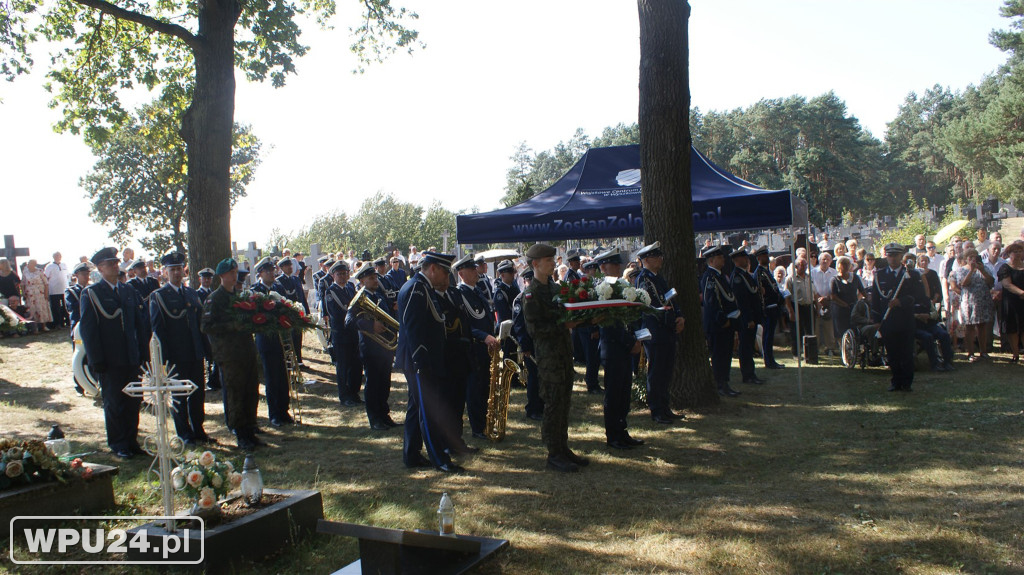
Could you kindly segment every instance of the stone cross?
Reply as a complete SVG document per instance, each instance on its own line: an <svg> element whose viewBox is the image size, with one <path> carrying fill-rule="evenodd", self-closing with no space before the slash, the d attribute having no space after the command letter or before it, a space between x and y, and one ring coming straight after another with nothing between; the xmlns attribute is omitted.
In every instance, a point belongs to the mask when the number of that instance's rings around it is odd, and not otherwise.
<svg viewBox="0 0 1024 575"><path fill-rule="evenodd" d="M249 242L247 248L244 253L246 259L248 263L247 269L251 272L256 263L262 258L262 250L256 248L256 242Z"/></svg>
<svg viewBox="0 0 1024 575"><path fill-rule="evenodd" d="M155 458L148 470L151 484L158 484L161 490L165 516L172 517L174 512L172 469L179 464L184 451L184 443L175 435L171 435L168 425L168 415L174 409L172 401L174 397L186 397L199 388L195 383L189 380L179 380L174 377L174 366L164 366L162 354L162 349L158 338L154 335L150 342L150 361L144 372L143 380L130 383L124 387L123 392L132 397L146 398L156 418L157 428L155 436L151 435L145 438L144 449ZM174 519L167 519L165 529L170 532L175 531Z"/></svg>
<svg viewBox="0 0 1024 575"><path fill-rule="evenodd" d="M14 235L4 235L4 246L2 250L0 250L0 256L8 259L11 264L12 268L17 269L17 256L28 256L30 253L28 248L15 248Z"/></svg>

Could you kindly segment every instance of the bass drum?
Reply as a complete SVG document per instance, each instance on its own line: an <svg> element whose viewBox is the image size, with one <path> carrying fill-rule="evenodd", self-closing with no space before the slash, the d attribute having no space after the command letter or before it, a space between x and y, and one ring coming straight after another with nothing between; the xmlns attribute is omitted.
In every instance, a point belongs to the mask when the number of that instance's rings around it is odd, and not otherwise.
<svg viewBox="0 0 1024 575"><path fill-rule="evenodd" d="M98 381L93 375L89 369L83 343L79 333L79 327L77 324L73 332L74 345L75 344L72 360L73 375L75 383L84 390L84 395L88 397L97 398L101 396L100 386Z"/></svg>

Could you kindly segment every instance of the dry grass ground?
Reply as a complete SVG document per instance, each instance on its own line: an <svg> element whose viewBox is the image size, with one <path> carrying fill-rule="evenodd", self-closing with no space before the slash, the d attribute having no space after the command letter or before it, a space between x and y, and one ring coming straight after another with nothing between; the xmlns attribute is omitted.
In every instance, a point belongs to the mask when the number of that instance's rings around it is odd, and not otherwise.
<svg viewBox="0 0 1024 575"><path fill-rule="evenodd" d="M797 369L760 373L772 380L765 386L739 386L744 395L708 412L691 414L678 427L657 426L641 411L630 416L631 431L648 445L623 453L604 446L601 401L578 383L573 401L571 444L593 462L579 474L564 475L546 471L538 424L523 418L524 393L514 392L507 439L462 462L470 472L459 477L403 468L401 461L401 429L371 432L362 411L339 408L333 385L321 396L303 395L304 425L276 430L264 424L271 447L259 450L258 458L266 483L272 487L321 489L328 519L400 528L431 528L441 491L449 491L457 507L457 531L509 539L512 547L482 569L481 573L1024 573L1022 474L1022 367L1001 362L965 365L953 374L918 374L912 394L886 393L888 372L878 369L846 371L832 359L804 370L802 398L797 391ZM142 484L148 460L116 461L105 451L101 409L71 391L68 343L59 334L0 341L0 435L41 437L52 422L60 422L71 438L98 451L92 461L121 465L116 485L120 513L157 512L157 497ZM262 560L243 572L327 574L357 558L354 540L318 536L279 556ZM241 461L224 426L219 401L207 401L208 430L223 443L217 455ZM326 380L334 379L327 358L307 347L308 375ZM396 420L404 418L405 384L396 374L391 402ZM153 418L143 415L143 428L152 430Z"/></svg>

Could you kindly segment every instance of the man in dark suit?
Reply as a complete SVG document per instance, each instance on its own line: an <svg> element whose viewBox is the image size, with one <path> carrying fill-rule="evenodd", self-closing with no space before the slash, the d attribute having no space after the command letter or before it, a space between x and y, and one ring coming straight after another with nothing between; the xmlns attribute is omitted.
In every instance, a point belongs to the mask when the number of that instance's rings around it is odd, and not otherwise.
<svg viewBox="0 0 1024 575"><path fill-rule="evenodd" d="M495 336L494 314L487 300L478 287L478 275L475 261L471 255L467 255L454 263L453 267L460 279L457 290L460 298L456 303L462 306L469 319L469 325L472 336L471 351L471 370L465 385L465 406L473 437L486 440L485 429L488 397L490 389L490 353L499 351L499 343ZM462 409L459 404L460 423Z"/></svg>
<svg viewBox="0 0 1024 575"><path fill-rule="evenodd" d="M524 289L513 302L513 321L512 336L516 341L522 354L521 360L527 373L526 389L527 399L525 405L526 418L537 421L543 421L545 405L541 395L538 369L533 338L528 331L524 311L526 289L534 279L534 272L531 266L520 273L524 283Z"/></svg>
<svg viewBox="0 0 1024 575"><path fill-rule="evenodd" d="M195 290L201 301L205 302L206 297L208 297L213 290L212 287L214 272L214 270L210 268L204 268L198 272L199 286Z"/></svg>
<svg viewBox="0 0 1024 575"><path fill-rule="evenodd" d="M660 274L664 261L664 254L661 249L659 241L638 250L637 255L643 266L636 279L636 288L644 291L648 294L652 306L664 310L661 315L645 315L642 320L642 325L651 333L651 338L643 343L645 348L648 362L647 375L647 400L653 422L670 425L676 419L685 419L682 415L674 413L669 407L669 385L674 368L676 343L685 326L685 319L666 298L666 294L670 291L666 281Z"/></svg>
<svg viewBox="0 0 1024 575"><path fill-rule="evenodd" d="M914 360L915 326L914 309L917 278L902 265L902 259L905 249L902 245L892 243L885 245L884 252L888 265L877 272L871 289L872 297L871 319L880 324L879 332L885 347L887 362L891 371L891 384L888 391L911 391L914 374Z"/></svg>
<svg viewBox="0 0 1024 575"><path fill-rule="evenodd" d="M479 279L478 280L478 286L486 296L493 310L494 304L493 300L494 286L492 279L488 274L488 265L485 259L481 255L477 255L475 259Z"/></svg>
<svg viewBox="0 0 1024 575"><path fill-rule="evenodd" d="M740 314L735 297L730 287L728 279L722 272L726 258L726 248L722 246L712 246L703 250L701 254L708 266L701 279L702 293L702 311L703 327L711 355L712 370L720 395L734 397L741 394L729 386L729 375L735 330Z"/></svg>
<svg viewBox="0 0 1024 575"><path fill-rule="evenodd" d="M174 252L161 257L161 264L169 282L150 295L149 313L154 335L160 340L164 360L173 366L178 378L192 381L197 387L188 397L175 397L173 418L177 435L187 445L212 442L203 428L205 417L205 389L203 360L206 356L206 344L200 330L202 303L196 291L183 285L185 254Z"/></svg>
<svg viewBox="0 0 1024 575"><path fill-rule="evenodd" d="M739 345L738 352L742 379L743 383L760 384L766 383L756 376L754 364L755 342L757 325L763 321L763 304L759 286L756 279L749 271L749 258L745 247L741 247L732 252L730 256L734 264L730 282L740 313L738 324Z"/></svg>
<svg viewBox="0 0 1024 575"><path fill-rule="evenodd" d="M148 302L149 297L151 293L160 287L160 283L156 278L148 276L148 269L143 258L139 258L130 264L129 270L134 272L134 276L125 283L137 291L144 302Z"/></svg>
<svg viewBox="0 0 1024 575"><path fill-rule="evenodd" d="M295 422L288 412L290 401L288 377L281 339L282 336L276 333L256 333L255 341L263 369L265 392L270 423L274 427L281 427ZM254 269L259 278L252 286L251 291L268 295L273 292L283 296L284 288L275 278L276 265L268 256L258 262Z"/></svg>
<svg viewBox="0 0 1024 575"><path fill-rule="evenodd" d="M90 259L102 275L102 281L85 288L82 293L80 331L91 371L101 383L108 446L119 458L126 459L144 452L138 442L138 430L140 398L128 396L122 392L125 386L140 376L140 366L149 359L150 321L141 296L133 289L118 281L119 270L116 248L103 248Z"/></svg>
<svg viewBox="0 0 1024 575"><path fill-rule="evenodd" d="M767 246L761 246L752 253L757 263L753 273L761 292L764 311L762 322L763 333L761 345L763 358L765 367L769 369L781 369L785 367L774 359L774 338L784 302L781 292L772 272L768 267L770 258Z"/></svg>
<svg viewBox="0 0 1024 575"><path fill-rule="evenodd" d="M75 341L74 332L81 319L81 294L85 287L89 285L91 269L88 262L82 262L73 267L73 274L77 281L68 287L64 291L65 308L68 312L70 329L69 333L72 345L72 350L75 351ZM75 381L74 389L80 395L84 395L84 389Z"/></svg>
<svg viewBox="0 0 1024 575"><path fill-rule="evenodd" d="M349 305L356 294L354 286L349 282L350 276L349 265L344 261L337 261L332 265L329 276L333 282L324 292L324 314L329 326L332 357L336 367L336 381L338 386L339 402L346 407L357 407L363 403L359 396L363 368L359 354L359 340L357 332L352 325L345 326Z"/></svg>
<svg viewBox="0 0 1024 575"><path fill-rule="evenodd" d="M462 321L460 310L450 299L449 284L450 268L455 256L428 251L421 254L421 269L400 289L398 313L400 328L396 365L402 369L410 388L403 449L403 461L407 467L433 466L446 473L462 472L464 468L452 462L450 454L464 444L459 436L458 415L455 411L451 397L457 386L464 383L469 361L467 349L461 341ZM420 450L425 445L428 458L424 458Z"/></svg>
<svg viewBox="0 0 1024 575"><path fill-rule="evenodd" d="M305 292L303 282L299 276L293 275L294 261L290 258L283 258L277 264L282 273L276 279L277 283L281 285L281 295L286 298L301 305L304 312L308 315L310 311ZM299 366L303 367L302 356L302 330L297 328L292 331L292 338L293 346Z"/></svg>
<svg viewBox="0 0 1024 575"><path fill-rule="evenodd" d="M357 333L359 358L366 375L365 394L365 406L370 427L374 430L382 431L398 425L391 417L388 402L391 389L391 367L394 361L394 352L383 345L382 341L368 335L373 333L380 339L387 328L381 321L365 311L355 306L349 306L345 319L345 326L349 333ZM390 302L379 288L379 277L371 264L367 262L356 272L356 278L367 299L387 314L391 308Z"/></svg>

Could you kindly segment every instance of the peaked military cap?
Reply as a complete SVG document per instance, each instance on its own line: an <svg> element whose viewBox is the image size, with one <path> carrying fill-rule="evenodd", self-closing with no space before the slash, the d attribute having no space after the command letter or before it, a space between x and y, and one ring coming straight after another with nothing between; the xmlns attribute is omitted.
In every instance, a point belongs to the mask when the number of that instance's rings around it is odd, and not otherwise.
<svg viewBox="0 0 1024 575"><path fill-rule="evenodd" d="M335 273L339 271L349 271L349 266L346 261L341 260L333 263L329 269L329 273L333 275Z"/></svg>
<svg viewBox="0 0 1024 575"><path fill-rule="evenodd" d="M549 257L554 257L558 251L552 246L541 243L537 243L527 249L524 255L530 260L534 260ZM501 266L499 266L499 271L501 271ZM501 265L505 264L504 260ZM510 260L509 263L511 265Z"/></svg>
<svg viewBox="0 0 1024 575"><path fill-rule="evenodd" d="M769 251L767 245L763 245L753 251L751 255L754 257L758 257L762 255L768 255Z"/></svg>
<svg viewBox="0 0 1024 575"><path fill-rule="evenodd" d="M476 255L474 261L475 261L477 265L485 264L487 263L483 255Z"/></svg>
<svg viewBox="0 0 1024 575"><path fill-rule="evenodd" d="M129 266L128 269L135 269L139 267L145 267L146 263L144 259L140 257L132 262Z"/></svg>
<svg viewBox="0 0 1024 575"><path fill-rule="evenodd" d="M660 244L660 241L657 241L652 244L646 246L642 248L637 252L636 257L639 259L643 259L647 257L652 257L656 256L663 255Z"/></svg>
<svg viewBox="0 0 1024 575"><path fill-rule="evenodd" d="M185 254L178 252L172 252L165 255L160 259L161 265L165 267L178 266L183 266L185 262L186 258Z"/></svg>
<svg viewBox="0 0 1024 575"><path fill-rule="evenodd" d="M598 268L599 264L597 260L592 259L581 265L582 269L587 270Z"/></svg>
<svg viewBox="0 0 1024 575"><path fill-rule="evenodd" d="M238 271L237 280L240 281L244 281L250 272L246 269L239 269Z"/></svg>
<svg viewBox="0 0 1024 575"><path fill-rule="evenodd" d="M569 250L566 254L566 261L577 260L581 258L579 251L574 249L575 250Z"/></svg>
<svg viewBox="0 0 1024 575"><path fill-rule="evenodd" d="M374 265L370 262L365 262L359 269L355 274L355 279L358 280L369 274L377 274Z"/></svg>
<svg viewBox="0 0 1024 575"><path fill-rule="evenodd" d="M221 275L230 271L238 268L238 264L234 259L230 258L225 258L218 263L215 270L216 275Z"/></svg>
<svg viewBox="0 0 1024 575"><path fill-rule="evenodd" d="M742 246L731 252L730 257L734 258L739 257L744 257L748 256L747 248L744 246Z"/></svg>
<svg viewBox="0 0 1024 575"><path fill-rule="evenodd" d="M498 273L512 272L513 274L515 271L515 267L511 260L501 260L496 269Z"/></svg>
<svg viewBox="0 0 1024 575"><path fill-rule="evenodd" d="M91 271L90 263L86 262L81 262L73 268L72 274L76 274L82 271Z"/></svg>
<svg viewBox="0 0 1024 575"><path fill-rule="evenodd" d="M701 252L700 257L706 259L716 256L721 255L728 255L729 251L725 246L718 245L715 245L704 248Z"/></svg>
<svg viewBox="0 0 1024 575"><path fill-rule="evenodd" d="M886 256L893 255L900 255L906 252L906 248L902 245L895 242L890 243L885 245L884 252Z"/></svg>
<svg viewBox="0 0 1024 575"><path fill-rule="evenodd" d="M421 252L421 258L420 262L421 266L428 263L442 266L446 269L450 269L455 258L454 255L428 251Z"/></svg>
<svg viewBox="0 0 1024 575"><path fill-rule="evenodd" d="M260 260L256 264L253 269L257 274L263 270L268 268L272 269L275 265L274 261L269 257L265 257Z"/></svg>
<svg viewBox="0 0 1024 575"><path fill-rule="evenodd" d="M523 270L520 274L520 275L523 279L527 279L532 280L534 277L534 271L531 266L531 268L527 268Z"/></svg>
<svg viewBox="0 0 1024 575"><path fill-rule="evenodd" d="M595 256L594 260L600 265L605 264L619 264L624 263L622 255L618 247L615 247Z"/></svg>
<svg viewBox="0 0 1024 575"><path fill-rule="evenodd" d="M323 264L330 260L330 256L325 255L318 257L318 263Z"/></svg>
<svg viewBox="0 0 1024 575"><path fill-rule="evenodd" d="M452 268L456 271L467 268L476 268L476 261L472 255L466 255L461 258L452 264Z"/></svg>
<svg viewBox="0 0 1024 575"><path fill-rule="evenodd" d="M293 259L289 257L285 257L278 261L277 264L279 267L287 265L291 266L295 264Z"/></svg>
<svg viewBox="0 0 1024 575"><path fill-rule="evenodd" d="M373 266L383 266L387 265L387 261L384 257L380 257L373 261Z"/></svg>
<svg viewBox="0 0 1024 575"><path fill-rule="evenodd" d="M109 260L119 261L117 254L117 249L112 247L105 247L96 252L91 258L90 261L95 265Z"/></svg>
<svg viewBox="0 0 1024 575"><path fill-rule="evenodd" d="M204 268L198 272L198 276L203 277L211 277L216 274L214 274L214 270L210 268Z"/></svg>

